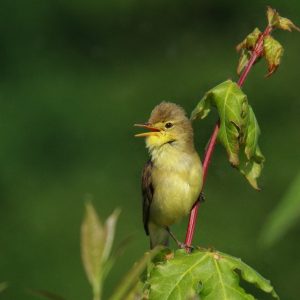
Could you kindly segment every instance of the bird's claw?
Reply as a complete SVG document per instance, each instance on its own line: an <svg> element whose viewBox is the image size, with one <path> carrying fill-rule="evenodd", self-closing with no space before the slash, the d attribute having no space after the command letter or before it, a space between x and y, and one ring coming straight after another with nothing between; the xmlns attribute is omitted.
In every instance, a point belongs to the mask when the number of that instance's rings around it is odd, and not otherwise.
<svg viewBox="0 0 300 300"><path fill-rule="evenodd" d="M184 243L180 242L178 242L178 247L181 249L185 249L189 251L190 252L194 250L194 247L192 245L188 245Z"/></svg>

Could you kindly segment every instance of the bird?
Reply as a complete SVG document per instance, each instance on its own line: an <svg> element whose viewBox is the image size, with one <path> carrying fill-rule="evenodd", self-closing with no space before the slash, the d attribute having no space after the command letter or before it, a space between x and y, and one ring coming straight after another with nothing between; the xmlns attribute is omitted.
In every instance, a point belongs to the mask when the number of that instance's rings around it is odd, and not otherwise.
<svg viewBox="0 0 300 300"><path fill-rule="evenodd" d="M187 247L177 239L170 229L170 226L176 223L189 214L194 204L201 199L201 193L203 178L202 164L194 145L194 135L192 125L183 108L175 103L165 101L155 106L152 111L148 122L134 125L147 129L148 132L136 134L135 137L145 137L146 148L149 150L150 158L143 168L142 175L143 217L143 223L146 234L150 236L150 247L151 249L158 245L168 246L170 235L181 249Z"/></svg>

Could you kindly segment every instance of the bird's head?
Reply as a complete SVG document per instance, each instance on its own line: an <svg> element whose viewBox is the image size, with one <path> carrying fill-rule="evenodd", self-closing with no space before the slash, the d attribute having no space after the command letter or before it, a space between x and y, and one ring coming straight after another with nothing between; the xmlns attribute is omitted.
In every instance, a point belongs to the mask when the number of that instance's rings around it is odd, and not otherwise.
<svg viewBox="0 0 300 300"><path fill-rule="evenodd" d="M141 124L135 124L135 126L142 127L148 129L149 131L144 133L136 134L135 137L146 137L146 144L150 151L155 148L159 148L166 144L172 144L184 147L187 146L193 146L193 131L190 120L187 117L184 110L179 106L173 103L167 102L162 102L154 108L147 123Z"/></svg>

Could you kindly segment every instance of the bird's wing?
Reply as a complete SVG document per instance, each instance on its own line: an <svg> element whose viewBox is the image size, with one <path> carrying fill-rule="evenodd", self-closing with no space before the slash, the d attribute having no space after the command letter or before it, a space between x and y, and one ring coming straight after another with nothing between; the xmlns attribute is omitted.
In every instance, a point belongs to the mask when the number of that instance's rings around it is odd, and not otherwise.
<svg viewBox="0 0 300 300"><path fill-rule="evenodd" d="M142 176L142 186L143 206L143 222L145 231L147 235L149 235L148 222L149 221L150 207L152 202L154 190L151 176L152 172L153 164L150 159L145 165L143 169Z"/></svg>

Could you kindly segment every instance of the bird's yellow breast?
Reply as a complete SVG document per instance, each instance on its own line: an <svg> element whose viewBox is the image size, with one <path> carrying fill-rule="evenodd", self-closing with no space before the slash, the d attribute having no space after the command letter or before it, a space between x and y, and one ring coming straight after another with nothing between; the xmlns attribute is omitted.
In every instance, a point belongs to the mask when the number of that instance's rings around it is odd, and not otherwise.
<svg viewBox="0 0 300 300"><path fill-rule="evenodd" d="M195 151L189 152L185 152L181 149L178 149L168 144L167 144L156 151L152 152L153 169L152 174L152 179L154 190L153 201L151 205L150 218L151 221L161 226L169 226L188 214L199 196L202 186L202 168L200 159L198 155Z"/></svg>

